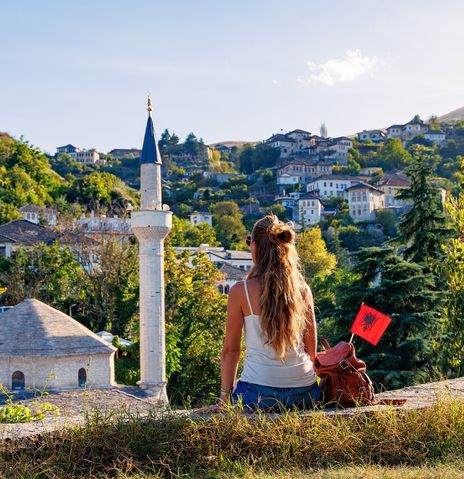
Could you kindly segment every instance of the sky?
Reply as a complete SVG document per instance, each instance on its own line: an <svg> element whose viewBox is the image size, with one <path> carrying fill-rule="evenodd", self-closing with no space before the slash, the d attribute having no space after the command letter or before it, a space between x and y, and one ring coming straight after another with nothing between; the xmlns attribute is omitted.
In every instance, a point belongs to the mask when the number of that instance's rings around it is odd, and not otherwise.
<svg viewBox="0 0 464 479"><path fill-rule="evenodd" d="M464 105L464 2L460 0L261 0L170 0L78 0L0 0L0 130L25 139L45 151L54 152L57 146L71 143L81 148L96 148L103 153L115 148L141 147L146 119L146 96L151 93L154 108L153 117L158 137L166 127L183 138L192 131L207 143L229 140L260 141L275 133L299 128L318 133L322 122L326 123L329 136L337 136L408 121L417 113L426 120L432 114L444 114Z"/></svg>

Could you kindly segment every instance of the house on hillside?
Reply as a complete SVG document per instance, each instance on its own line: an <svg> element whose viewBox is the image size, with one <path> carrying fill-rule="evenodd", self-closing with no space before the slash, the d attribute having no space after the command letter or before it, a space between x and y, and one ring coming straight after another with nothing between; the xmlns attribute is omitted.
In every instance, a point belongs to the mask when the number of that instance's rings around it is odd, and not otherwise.
<svg viewBox="0 0 464 479"><path fill-rule="evenodd" d="M207 244L203 244L197 247L175 247L176 254L180 254L186 251L188 252L191 259L200 252L206 254L207 256L213 263L218 264L226 263L244 271L248 271L251 267L253 263L250 251L226 250L222 247L212 247Z"/></svg>
<svg viewBox="0 0 464 479"><path fill-rule="evenodd" d="M16 249L20 247L24 247L33 246L42 243L50 246L59 236L56 232L44 226L32 222L28 220L15 220L0 226L0 256L9 257L13 254Z"/></svg>
<svg viewBox="0 0 464 479"><path fill-rule="evenodd" d="M406 208L412 206L412 203L398 198L400 192L410 187L411 181L405 176L397 174L385 174L379 181L374 184L375 187L383 191L385 196L385 207Z"/></svg>
<svg viewBox="0 0 464 479"><path fill-rule="evenodd" d="M81 387L92 388L106 388L114 386L114 356L116 348L104 341L76 320L36 299L27 299L2 314L0 321L0 382L12 390L31 388L54 390L76 389Z"/></svg>
<svg viewBox="0 0 464 479"><path fill-rule="evenodd" d="M119 217L115 215L107 217L106 215L96 216L92 210L89 216L82 215L78 220L75 220L73 225L74 231L90 234L126 235L131 234L130 218L126 217Z"/></svg>
<svg viewBox="0 0 464 479"><path fill-rule="evenodd" d="M316 224L320 222L322 217L322 214L324 207L320 198L312 193L307 192L300 196L298 203L298 208L299 216L297 220L301 223L310 224Z"/></svg>
<svg viewBox="0 0 464 479"><path fill-rule="evenodd" d="M374 129L372 130L364 130L361 132L357 133L357 137L359 141L371 141L375 143L384 142L387 138L387 134L385 130L378 129Z"/></svg>
<svg viewBox="0 0 464 479"><path fill-rule="evenodd" d="M223 275L223 279L219 280L217 287L221 293L228 294L231 287L238 282L243 281L246 277L247 274L244 270L226 263L216 263L219 270Z"/></svg>
<svg viewBox="0 0 464 479"><path fill-rule="evenodd" d="M213 216L211 213L207 212L200 212L194 211L190 216L190 223L194 225L198 225L202 223L205 223L211 226L212 226L212 222Z"/></svg>
<svg viewBox="0 0 464 479"><path fill-rule="evenodd" d="M424 134L425 139L426 139L436 145L443 145L446 141L446 133L441 130L427 130Z"/></svg>
<svg viewBox="0 0 464 479"><path fill-rule="evenodd" d="M417 115L413 119L405 124L396 124L392 125L386 129L388 138L397 138L401 140L405 143L410 140L416 136L423 134L428 131L428 127L426 123Z"/></svg>
<svg viewBox="0 0 464 479"><path fill-rule="evenodd" d="M280 190L286 188L290 185L294 185L298 184L305 185L319 176L332 173L333 165L326 162L319 162L308 159L290 159L292 160L287 160L281 163L277 170L277 184Z"/></svg>
<svg viewBox="0 0 464 479"><path fill-rule="evenodd" d="M349 150L353 147L353 140L347 137L338 137L336 138L322 138L317 142L313 148L314 152L318 155L321 160L330 160L344 166L347 163Z"/></svg>
<svg viewBox="0 0 464 479"><path fill-rule="evenodd" d="M42 222L48 223L47 224L52 227L55 227L57 223L57 214L56 210L42 206L35 205L31 204L27 204L27 205L20 207L18 211L20 212L23 218L34 223L38 224Z"/></svg>
<svg viewBox="0 0 464 479"><path fill-rule="evenodd" d="M317 195L322 198L326 198L338 196L343 198L344 194L344 191L349 187L355 184L360 183L369 179L369 177L362 176L340 175L331 174L329 175L323 175L308 183L307 186L307 191Z"/></svg>
<svg viewBox="0 0 464 479"><path fill-rule="evenodd" d="M355 222L364 221L370 221L375 219L375 212L380 209L385 208L385 196L383 191L368 184L364 183L359 183L348 187L345 191L345 196L347 197L349 208L349 214Z"/></svg>
<svg viewBox="0 0 464 479"><path fill-rule="evenodd" d="M67 154L71 155L79 151L80 151L80 149L71 144L67 144L67 145L59 147L57 147L56 154L56 155L63 154Z"/></svg>
<svg viewBox="0 0 464 479"><path fill-rule="evenodd" d="M280 150L280 158L289 158L296 150L298 143L298 141L286 135L282 134L277 134L272 136L264 142L267 145Z"/></svg>
<svg viewBox="0 0 464 479"><path fill-rule="evenodd" d="M142 152L141 150L136 148L124 149L118 148L120 149L113 149L107 153L117 159L126 158L138 158L140 157Z"/></svg>

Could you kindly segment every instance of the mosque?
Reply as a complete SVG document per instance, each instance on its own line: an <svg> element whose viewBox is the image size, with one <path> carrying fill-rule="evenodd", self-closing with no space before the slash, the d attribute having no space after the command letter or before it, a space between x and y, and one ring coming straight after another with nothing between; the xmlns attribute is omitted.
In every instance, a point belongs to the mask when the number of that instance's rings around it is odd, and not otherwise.
<svg viewBox="0 0 464 479"><path fill-rule="evenodd" d="M12 390L31 388L61 390L83 387L96 388L106 388L114 386L114 357L116 349L84 326L69 316L35 299L27 299L0 315L0 383ZM164 239L172 227L172 214L167 206L162 204L161 185L161 158L156 141L152 117L152 100L148 97L148 116L140 162L141 174L141 210L132 212L131 227L139 242L140 282L140 362L141 376L140 387L156 400L166 402L165 344Z"/></svg>

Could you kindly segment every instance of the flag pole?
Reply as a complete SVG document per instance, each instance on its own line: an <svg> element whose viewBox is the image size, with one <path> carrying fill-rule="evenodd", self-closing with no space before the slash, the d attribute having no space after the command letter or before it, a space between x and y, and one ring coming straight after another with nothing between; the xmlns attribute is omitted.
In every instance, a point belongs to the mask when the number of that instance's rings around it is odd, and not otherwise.
<svg viewBox="0 0 464 479"><path fill-rule="evenodd" d="M354 338L354 333L352 333L349 343L350 344L351 344ZM361 308L364 304L364 300L361 304Z"/></svg>

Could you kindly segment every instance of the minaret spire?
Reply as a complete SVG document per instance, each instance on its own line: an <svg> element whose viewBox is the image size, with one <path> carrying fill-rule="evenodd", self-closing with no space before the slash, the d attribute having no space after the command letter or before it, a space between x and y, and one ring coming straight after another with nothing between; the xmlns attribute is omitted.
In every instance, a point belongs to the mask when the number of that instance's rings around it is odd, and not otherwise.
<svg viewBox="0 0 464 479"><path fill-rule="evenodd" d="M151 96L152 95L148 94L148 98L147 105L148 116L151 117L152 109L152 105Z"/></svg>

